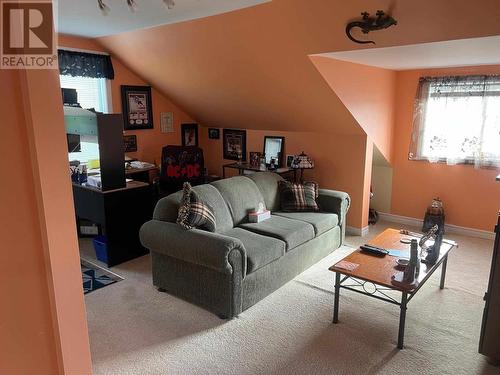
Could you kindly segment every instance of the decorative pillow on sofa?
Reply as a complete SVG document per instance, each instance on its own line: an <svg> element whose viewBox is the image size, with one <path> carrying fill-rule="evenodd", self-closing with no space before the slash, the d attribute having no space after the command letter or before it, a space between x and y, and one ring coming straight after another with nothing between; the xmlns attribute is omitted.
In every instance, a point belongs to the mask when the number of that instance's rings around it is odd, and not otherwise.
<svg viewBox="0 0 500 375"><path fill-rule="evenodd" d="M183 186L183 195L180 207L178 213L177 223L185 229L191 229L196 228L205 230L211 232L215 232L216 224L215 216L212 208L201 200L191 186L189 182L185 182Z"/></svg>
<svg viewBox="0 0 500 375"><path fill-rule="evenodd" d="M309 211L319 211L319 207L316 201L319 195L319 185L315 182L305 182L302 184L295 183L287 181L279 181L278 186L280 193L281 210L286 212Z"/></svg>

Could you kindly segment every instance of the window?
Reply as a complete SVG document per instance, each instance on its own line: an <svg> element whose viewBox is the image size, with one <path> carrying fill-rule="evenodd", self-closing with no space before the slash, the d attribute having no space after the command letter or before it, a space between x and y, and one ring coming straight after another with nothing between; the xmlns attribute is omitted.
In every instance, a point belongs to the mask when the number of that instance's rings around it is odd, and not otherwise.
<svg viewBox="0 0 500 375"><path fill-rule="evenodd" d="M94 108L97 112L109 113L108 102L108 97L107 80L103 78L73 77L68 75L60 75L61 88L72 88L77 90L78 100L82 108ZM81 151L68 153L69 160L78 160L84 163L94 159L99 159L99 151L98 147L97 136L92 136L81 136L80 143Z"/></svg>
<svg viewBox="0 0 500 375"><path fill-rule="evenodd" d="M78 101L84 109L93 108L98 112L109 113L108 100L107 80L103 78L74 77L67 75L60 75L61 88L73 88L77 90L78 97Z"/></svg>
<svg viewBox="0 0 500 375"><path fill-rule="evenodd" d="M478 166L500 166L500 76L460 76L454 77L421 78L415 104L414 119L414 128L410 153L410 159L425 159L432 162L445 161L449 164L466 163L473 163Z"/></svg>

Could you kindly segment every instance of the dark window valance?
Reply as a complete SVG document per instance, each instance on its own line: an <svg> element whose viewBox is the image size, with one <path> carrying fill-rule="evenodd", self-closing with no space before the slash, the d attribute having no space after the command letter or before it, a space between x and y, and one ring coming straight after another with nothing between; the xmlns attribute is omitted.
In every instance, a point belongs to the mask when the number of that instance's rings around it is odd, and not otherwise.
<svg viewBox="0 0 500 375"><path fill-rule="evenodd" d="M114 72L112 62L109 55L95 54L75 51L63 50L58 50L59 68L61 75L68 75L76 77L101 78L114 79Z"/></svg>

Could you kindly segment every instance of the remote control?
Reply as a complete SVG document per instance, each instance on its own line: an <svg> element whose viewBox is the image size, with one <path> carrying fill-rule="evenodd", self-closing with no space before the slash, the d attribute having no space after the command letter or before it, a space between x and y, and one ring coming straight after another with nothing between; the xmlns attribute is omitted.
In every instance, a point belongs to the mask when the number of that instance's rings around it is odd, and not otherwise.
<svg viewBox="0 0 500 375"><path fill-rule="evenodd" d="M361 250L368 253L378 256L384 256L390 253L386 250L378 247L367 244L360 246Z"/></svg>

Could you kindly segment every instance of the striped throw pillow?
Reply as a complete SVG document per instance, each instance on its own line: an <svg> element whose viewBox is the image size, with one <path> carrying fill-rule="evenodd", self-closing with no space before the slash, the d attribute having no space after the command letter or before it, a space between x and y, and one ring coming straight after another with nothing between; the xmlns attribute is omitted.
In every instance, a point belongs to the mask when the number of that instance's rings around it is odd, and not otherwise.
<svg viewBox="0 0 500 375"><path fill-rule="evenodd" d="M280 193L281 210L287 212L295 212L299 211L306 212L306 211L313 212L320 210L316 200L319 195L319 185L315 182L305 182L302 184L295 183L287 181L279 181L278 186Z"/></svg>
<svg viewBox="0 0 500 375"><path fill-rule="evenodd" d="M188 182L185 182L183 188L183 195L180 207L178 213L177 223L187 230L195 228L205 230L211 232L215 232L216 224L215 216L212 208L201 200Z"/></svg>

